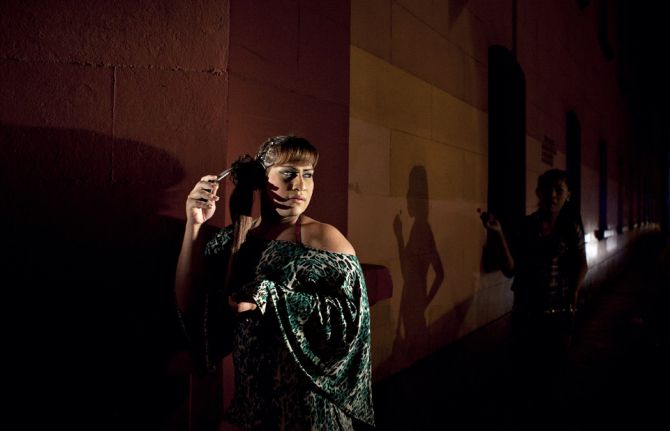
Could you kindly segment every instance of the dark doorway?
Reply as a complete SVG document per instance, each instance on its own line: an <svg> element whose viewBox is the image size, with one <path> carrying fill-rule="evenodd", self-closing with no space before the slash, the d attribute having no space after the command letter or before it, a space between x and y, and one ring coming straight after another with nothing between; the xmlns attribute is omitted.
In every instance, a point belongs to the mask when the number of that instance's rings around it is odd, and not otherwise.
<svg viewBox="0 0 670 431"><path fill-rule="evenodd" d="M577 115L572 111L568 111L566 115L566 170L568 181L568 185L571 191L572 198L571 201L576 213L581 214L581 126Z"/></svg>
<svg viewBox="0 0 670 431"><path fill-rule="evenodd" d="M495 45L489 47L489 132L488 155L488 210L498 218L506 231L515 231L518 224L525 215L525 164L526 117L525 106L525 76L514 55L507 49L501 46ZM498 269L494 259L490 255L491 247L486 247L483 259L483 269L488 272Z"/></svg>

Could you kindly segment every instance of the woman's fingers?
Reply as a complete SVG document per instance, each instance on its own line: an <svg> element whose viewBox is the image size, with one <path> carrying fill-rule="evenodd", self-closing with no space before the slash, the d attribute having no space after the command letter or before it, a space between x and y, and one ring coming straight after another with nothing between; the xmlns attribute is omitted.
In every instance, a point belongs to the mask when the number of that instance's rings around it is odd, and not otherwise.
<svg viewBox="0 0 670 431"><path fill-rule="evenodd" d="M188 197L186 207L189 208L197 208L205 210L214 208L219 198L215 196L213 197L209 197L209 194L193 194Z"/></svg>
<svg viewBox="0 0 670 431"><path fill-rule="evenodd" d="M193 199L189 201L189 207L192 208L196 208L205 210L214 208L215 204L208 202L210 201L205 201Z"/></svg>
<svg viewBox="0 0 670 431"><path fill-rule="evenodd" d="M221 199L216 194L219 188L219 182L216 181L217 175L205 175L196 183L194 187L190 192L186 200L186 209L188 219L193 221L198 224L205 222L213 216L216 209L216 202Z"/></svg>
<svg viewBox="0 0 670 431"><path fill-rule="evenodd" d="M188 195L188 199L199 201L207 203L213 203L219 200L219 198L216 194L219 187L219 183L215 181L217 177L214 175L208 175L201 178L201 181L198 182Z"/></svg>
<svg viewBox="0 0 670 431"><path fill-rule="evenodd" d="M206 176L205 178L210 178L210 180L201 179L201 181L197 183L193 190L193 191L198 190L204 190L215 194L219 187L219 183L215 181L217 177L213 176Z"/></svg>
<svg viewBox="0 0 670 431"><path fill-rule="evenodd" d="M213 192L208 192L202 189L198 189L200 190L194 190L190 193L188 197L191 199L199 200L204 201L211 201L215 202L219 200L220 198Z"/></svg>
<svg viewBox="0 0 670 431"><path fill-rule="evenodd" d="M257 307L256 303L250 302L240 302L239 304L238 302L237 312L239 313L243 313L243 312L255 310Z"/></svg>
<svg viewBox="0 0 670 431"><path fill-rule="evenodd" d="M238 303L229 295L228 300L229 306L233 312L238 313L242 313L248 311L252 311L257 308L257 304L253 302L242 301Z"/></svg>

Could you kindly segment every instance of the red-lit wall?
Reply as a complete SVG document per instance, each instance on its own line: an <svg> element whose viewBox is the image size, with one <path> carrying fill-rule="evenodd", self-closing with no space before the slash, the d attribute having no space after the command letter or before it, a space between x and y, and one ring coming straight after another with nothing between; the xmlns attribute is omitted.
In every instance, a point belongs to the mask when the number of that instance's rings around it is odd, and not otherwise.
<svg viewBox="0 0 670 431"><path fill-rule="evenodd" d="M260 142L273 135L294 134L307 137L321 152L316 179L316 192L309 211L315 218L333 224L346 233L347 212L349 85L349 1L308 1L253 2L240 0L231 2L230 54L229 59L229 124L227 158L232 161L242 153L255 154Z"/></svg>
<svg viewBox="0 0 670 431"><path fill-rule="evenodd" d="M322 153L312 214L346 231L347 207L349 62L349 2L283 2L211 1L89 2L85 8L74 2L3 3L2 14L0 123L6 131L3 148L9 184L20 176L10 160L23 158L49 165L49 188L72 180L98 189L120 184L150 195L157 213L182 219L184 196L201 175L219 171L244 152L254 154L260 143L269 136L292 133L308 137ZM66 140L43 142L33 137L19 141L29 132L48 138L51 130L70 135ZM39 197L58 207L60 200L53 195ZM37 182L47 182L43 166ZM214 224L224 224L223 214L219 214Z"/></svg>
<svg viewBox="0 0 670 431"><path fill-rule="evenodd" d="M6 317L18 324L7 348L16 365L15 400L45 414L24 416L24 425L47 416L51 422L95 424L96 418L106 418L106 426L120 426L132 417L134 425L184 421L185 376L173 368L173 356L184 348L173 306L172 279L183 226L185 196L202 174L218 172L243 152L254 154L260 142L272 135L292 133L308 137L322 153L311 215L346 231L347 211L349 67L349 1L309 1L124 0L120 1L1 2L0 7L0 191L3 238L3 286L11 287L6 298L12 305ZM219 211L213 225L225 224L224 211Z"/></svg>

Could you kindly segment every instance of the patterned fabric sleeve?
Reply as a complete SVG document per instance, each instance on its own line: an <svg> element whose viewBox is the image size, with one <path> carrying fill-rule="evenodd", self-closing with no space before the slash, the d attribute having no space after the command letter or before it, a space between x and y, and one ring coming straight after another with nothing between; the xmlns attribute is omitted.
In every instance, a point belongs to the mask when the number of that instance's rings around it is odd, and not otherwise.
<svg viewBox="0 0 670 431"><path fill-rule="evenodd" d="M233 226L227 226L217 232L211 240L207 242L205 246L204 255L207 257L224 254L225 249L229 244L232 238L233 232Z"/></svg>
<svg viewBox="0 0 670 431"><path fill-rule="evenodd" d="M288 258L281 271L275 271L276 277L261 277L258 282L244 286L243 293L253 297L262 313L271 313L275 318L285 344L299 368L312 383L340 408L359 420L374 425L374 419L371 394L370 328L369 306L364 278L358 259L352 255L296 247L302 255Z"/></svg>

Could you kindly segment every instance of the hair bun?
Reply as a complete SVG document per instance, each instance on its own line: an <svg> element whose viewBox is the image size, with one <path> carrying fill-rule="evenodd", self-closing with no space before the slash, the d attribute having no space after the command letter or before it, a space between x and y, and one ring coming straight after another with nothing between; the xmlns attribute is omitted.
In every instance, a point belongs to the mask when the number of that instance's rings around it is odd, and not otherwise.
<svg viewBox="0 0 670 431"><path fill-rule="evenodd" d="M232 179L235 185L247 186L256 189L260 189L263 185L265 181L265 169L263 165L249 155L245 154L232 164Z"/></svg>

